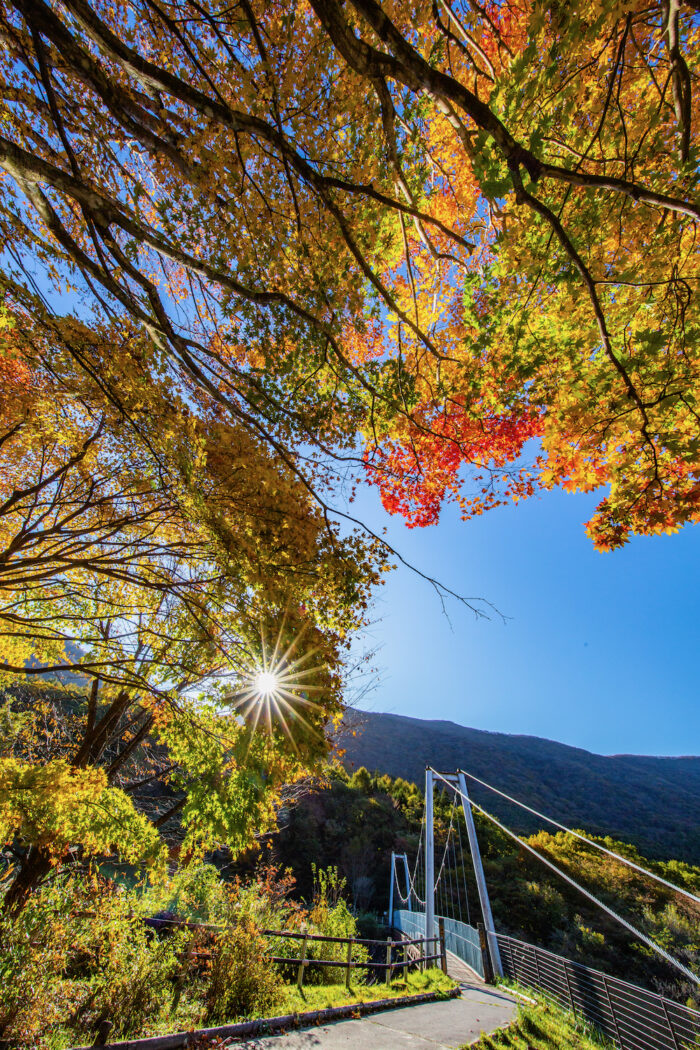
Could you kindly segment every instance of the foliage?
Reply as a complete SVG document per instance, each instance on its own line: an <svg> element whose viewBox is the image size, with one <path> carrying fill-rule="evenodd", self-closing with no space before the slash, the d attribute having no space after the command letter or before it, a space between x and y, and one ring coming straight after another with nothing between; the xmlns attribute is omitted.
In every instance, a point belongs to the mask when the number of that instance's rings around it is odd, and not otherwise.
<svg viewBox="0 0 700 1050"><path fill-rule="evenodd" d="M267 945L250 919L244 918L237 924L229 928L217 938L209 976L206 998L206 1021L213 1025L257 1015L265 1016L279 1003L281 991L279 978L269 958Z"/></svg>
<svg viewBox="0 0 700 1050"><path fill-rule="evenodd" d="M181 0L163 6L44 2L31 12L21 0L4 0L5 52L0 160L6 173L2 191L3 283L11 309L46 313L47 325L71 337L76 322L65 310L65 288L79 302L94 342L136 342L144 401L158 373L189 397L195 416L206 401L285 457L326 506L326 480L364 472L380 486L385 505L417 525L435 521L444 498L456 498L466 517L555 484L572 490L608 489L588 527L599 549L619 547L633 533L672 531L698 518L698 253L698 21L695 3L497 3L311 0L308 5L250 2L242 12ZM1 371L18 391L30 381L10 342ZM96 372L117 398L125 380L103 360ZM541 454L521 460L531 438L541 439ZM31 267L42 272L40 299Z"/></svg>
<svg viewBox="0 0 700 1050"><path fill-rule="evenodd" d="M0 1004L0 1038L17 1047L60 1049L91 1042L102 1020L112 1020L115 1038L154 1034L281 1012L299 1011L423 991L449 992L453 983L436 971L409 975L387 987L382 981L366 987L361 969L354 969L351 991L323 978L323 983L305 982L302 996L296 988L296 966L291 967L290 984L285 984L283 967L274 967L270 959L284 939L262 937L260 922L271 919L283 929L297 929L303 920L311 926L306 909L288 896L293 886L288 874L280 877L273 869L262 869L251 881L222 882L211 865L191 865L154 886L138 884L126 889L97 874L77 878L58 876L31 895L25 908L15 914L0 913L0 978L4 992ZM342 889L336 873L318 873L325 888L318 900L313 930L336 934L341 927L353 932L352 922L333 888ZM157 931L144 920L165 903L174 908L173 921ZM192 928L177 921L194 919L220 919L220 923ZM354 946L353 958L361 958L361 946ZM293 941L291 954L297 956L299 941ZM319 955L328 959L328 944Z"/></svg>
<svg viewBox="0 0 700 1050"><path fill-rule="evenodd" d="M346 889L346 879L339 874L338 866L333 865L324 870L312 862L311 869L314 884L312 901L305 924L310 933L342 938L357 938L359 934L357 918L350 910L344 896ZM342 962L346 960L347 946L329 941L309 941L307 945L307 958L320 959ZM309 978L312 983L334 984L337 976L331 967L314 968L312 964L309 968ZM360 964L369 960L369 950L362 945L354 945L353 950L353 961ZM354 981L363 984L367 973L360 967L353 972Z"/></svg>
<svg viewBox="0 0 700 1050"><path fill-rule="evenodd" d="M180 919L191 922L219 924L224 922L230 911L230 888L222 881L218 871L214 865L194 861L179 867L167 878L149 886L144 895L142 907L144 915L167 911L172 913Z"/></svg>
<svg viewBox="0 0 700 1050"><path fill-rule="evenodd" d="M60 758L43 765L34 765L11 758L0 759L0 841L6 841L15 836L60 858L71 844L79 843L85 851L92 854L113 852L118 842L120 856L126 861L136 861L163 856L163 847L153 825L136 810L131 799L121 789L109 787L106 772L102 769L76 769Z"/></svg>
<svg viewBox="0 0 700 1050"><path fill-rule="evenodd" d="M177 815L183 851L195 854L221 843L238 853L273 825L281 790L315 768L328 752L327 726L340 712L342 656L350 634L362 623L369 589L376 580L377 552L357 536L339 537L284 459L238 424L218 418L211 405L196 413L187 393L173 391L161 370L147 374L140 366L143 348L137 332L108 325L99 334L76 319L59 328L42 313L17 304L4 310L0 339L17 380L0 398L0 632L3 642L0 687L20 689L20 697L4 703L3 778L12 794L2 813L0 847L11 844L19 863L6 906L18 908L70 847L97 854L118 845L124 859L151 862L163 852L159 829ZM250 696L251 682L272 653L285 693L263 703ZM69 675L65 692L27 688L26 678L52 671ZM116 398L97 374L102 366L126 377ZM57 834L50 850L38 822L49 820ZM12 802L16 784L26 796L23 813ZM53 816L45 807L50 793L56 795Z"/></svg>

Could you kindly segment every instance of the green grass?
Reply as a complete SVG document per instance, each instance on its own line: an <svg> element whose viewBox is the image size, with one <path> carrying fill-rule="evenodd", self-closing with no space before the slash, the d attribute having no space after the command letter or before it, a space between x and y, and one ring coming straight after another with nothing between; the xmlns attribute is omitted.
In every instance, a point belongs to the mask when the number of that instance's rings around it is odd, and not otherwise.
<svg viewBox="0 0 700 1050"><path fill-rule="evenodd" d="M470 1044L470 1050L602 1050L615 1050L614 1045L571 1014L543 1000L539 1000L534 1005L524 1004L520 1007L518 1017L508 1028L502 1029L489 1036L482 1036L476 1043Z"/></svg>
<svg viewBox="0 0 700 1050"><path fill-rule="evenodd" d="M389 986L384 983L372 985L351 985L349 993L344 984L330 985L306 985L300 993L296 986L287 986L284 993L283 1006L279 1009L278 1014L299 1013L385 999L431 992L447 997L452 989L456 986L454 981L437 969L430 969L422 973L418 972L409 974L405 979L393 980Z"/></svg>

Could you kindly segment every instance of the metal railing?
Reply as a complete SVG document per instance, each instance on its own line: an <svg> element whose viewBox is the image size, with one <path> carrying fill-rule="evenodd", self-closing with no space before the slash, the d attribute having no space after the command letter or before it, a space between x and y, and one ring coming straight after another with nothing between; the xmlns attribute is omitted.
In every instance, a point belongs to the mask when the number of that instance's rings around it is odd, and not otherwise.
<svg viewBox="0 0 700 1050"><path fill-rule="evenodd" d="M479 933L477 929L467 924L451 918L436 916L434 935L438 934L440 921L442 922L445 935L446 949L461 959L483 978L484 972ZM425 936L425 913L398 909L393 912L392 926L411 937Z"/></svg>
<svg viewBox="0 0 700 1050"><path fill-rule="evenodd" d="M700 1013L674 1001L640 987L514 938L497 934L504 975L527 987L540 990L564 1007L593 1025L623 1050L689 1050L700 1047Z"/></svg>

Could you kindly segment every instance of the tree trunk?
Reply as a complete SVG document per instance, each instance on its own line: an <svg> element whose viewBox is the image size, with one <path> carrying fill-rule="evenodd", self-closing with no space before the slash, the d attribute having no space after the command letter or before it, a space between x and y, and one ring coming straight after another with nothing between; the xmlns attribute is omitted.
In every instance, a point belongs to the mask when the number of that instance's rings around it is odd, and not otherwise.
<svg viewBox="0 0 700 1050"><path fill-rule="evenodd" d="M50 872L56 863L56 858L43 847L31 846L20 864L20 869L4 898L2 910L7 914L16 915L23 909L32 893Z"/></svg>

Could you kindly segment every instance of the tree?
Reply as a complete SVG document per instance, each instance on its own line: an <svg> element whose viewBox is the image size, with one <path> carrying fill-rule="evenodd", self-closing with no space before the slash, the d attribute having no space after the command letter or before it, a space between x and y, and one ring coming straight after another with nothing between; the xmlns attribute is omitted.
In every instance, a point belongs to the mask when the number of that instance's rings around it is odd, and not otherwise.
<svg viewBox="0 0 700 1050"><path fill-rule="evenodd" d="M53 279L89 293L95 316L117 316L147 333L181 385L194 385L276 450L328 508L325 468L367 475L380 486L385 505L417 525L434 521L446 496L459 499L465 516L557 483L573 490L611 486L588 528L601 550L622 544L631 532L669 531L698 518L697 313L697 60L700 25L695 2L550 5L502 0L498 4L311 0L309 5L243 2L224 12L210 2L142 0L136 8L81 1L5 0L5 110L0 159L8 175L3 192L4 244L15 260L10 284L27 287L24 258L35 257ZM523 465L530 438L542 441L542 455ZM462 492L463 469L470 469L476 492Z"/></svg>
<svg viewBox="0 0 700 1050"><path fill-rule="evenodd" d="M210 413L201 397L187 405L151 375L144 382L135 364L116 404L83 364L86 359L119 370L125 358L138 360L139 344L72 323L57 327L53 319L17 311L5 321L5 357L16 383L2 406L0 537L0 628L4 644L0 674L5 685L49 672L72 673L72 693L25 693L7 714L7 754L0 759L0 844L8 842L16 867L4 906L15 911L59 862L72 855L117 852L126 858L163 862L161 831L176 814L181 821L181 847L190 854L224 843L237 853L272 825L284 788L314 768L328 752L327 726L340 712L342 652L350 633L358 627L379 566L374 550L356 536L340 537L330 529L291 470L247 431ZM250 685L261 666L275 672L280 682L273 695L262 697Z"/></svg>

